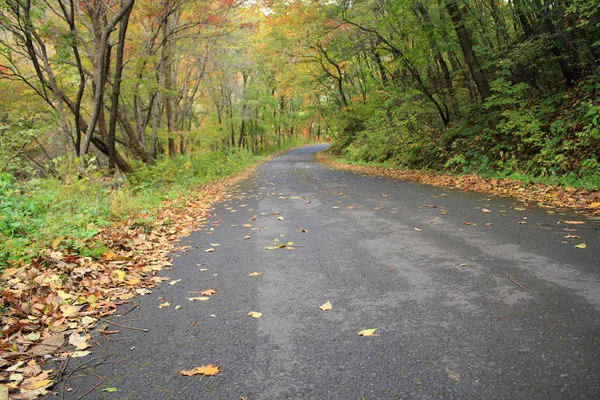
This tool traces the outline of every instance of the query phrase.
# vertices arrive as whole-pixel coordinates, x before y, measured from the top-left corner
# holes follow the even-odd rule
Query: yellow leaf
[[[204,296],[210,296],[218,293],[216,289],[209,289],[207,290],[201,291],[201,295]]]
[[[70,305],[64,305],[60,307],[61,312],[64,317],[71,317],[77,314],[78,310],[78,308]]]
[[[169,281],[169,285],[174,285],[181,281],[181,279],[177,279],[179,280],[172,280],[170,283]]]
[[[581,225],[586,223],[583,221],[564,221],[565,224],[574,225]]]
[[[125,279],[126,275],[125,271],[119,270],[115,272],[117,273],[116,274],[119,280],[122,281]]]
[[[358,333],[359,336],[373,336],[376,330],[376,328],[372,329],[368,329],[360,331]]]
[[[189,301],[205,301],[210,300],[210,297],[191,297],[193,298],[188,298]]]
[[[62,235],[58,237],[52,242],[52,248],[56,249],[65,238],[66,237]]]
[[[84,357],[92,353],[90,352],[92,351],[76,351],[71,354],[71,358],[77,358]]]
[[[216,247],[220,246],[220,244],[214,243],[210,243],[210,245]]]
[[[253,273],[249,273],[248,276],[252,277],[257,276],[259,276],[263,274],[260,272],[251,272]]]
[[[166,303],[162,303],[157,307],[160,309],[167,307],[171,306],[170,305],[170,303],[168,302],[164,302]]]
[[[131,278],[126,281],[127,284],[131,286],[134,286],[140,283],[142,281],[138,278]]]
[[[331,310],[332,308],[332,306],[330,302],[328,300],[326,303],[319,307],[321,310],[326,311]]]
[[[248,235],[243,238],[245,239],[251,239],[251,236]]]
[[[24,384],[21,385],[21,389],[32,390],[43,388],[41,387],[46,388],[50,386],[54,383],[54,381],[49,379],[44,379],[42,380],[33,380],[30,382],[25,381]]]
[[[192,376],[200,374],[207,376],[214,376],[218,373],[223,371],[222,370],[220,366],[214,366],[211,364],[206,365],[208,366],[203,366],[190,370],[186,370],[179,372],[184,376]]]
[[[573,247],[580,249],[585,249],[587,247],[585,243],[581,243],[581,244],[576,245]]]
[[[570,235],[565,236],[565,238],[570,239],[576,239],[580,238],[580,236],[574,235],[568,234]]]
[[[260,318],[263,314],[260,312],[258,312],[252,311],[247,314],[253,318]]]
[[[116,254],[112,251],[108,251],[104,256],[106,261],[111,261],[115,259],[116,258]]]
[[[252,227],[252,225],[248,223],[244,224],[243,223],[243,227],[248,228]]]
[[[590,207],[593,208],[600,208],[600,202],[595,202],[591,203]]]
[[[77,350],[84,350],[91,346],[86,342],[90,339],[90,335],[81,335],[77,334],[79,333],[73,332],[69,337],[68,343],[76,347]]]
[[[203,251],[207,253],[208,253],[216,251],[215,250],[214,248],[210,248],[205,250]]]
[[[277,218],[277,220],[283,220],[284,218],[280,216],[280,217]]]
[[[484,208],[482,208],[482,212],[487,213],[491,213],[492,211],[488,209]]]
[[[459,374],[456,372],[446,367],[445,370],[449,377],[457,382],[460,382],[461,378]]]

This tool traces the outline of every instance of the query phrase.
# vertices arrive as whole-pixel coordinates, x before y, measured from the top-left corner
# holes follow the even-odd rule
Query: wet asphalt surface
[[[97,333],[90,357],[70,360],[71,378],[53,388],[66,399],[154,399],[589,399],[600,397],[600,222],[571,214],[527,206],[512,200],[333,170],[314,162],[314,153],[326,146],[312,146],[293,151],[260,167],[253,177],[234,188],[230,200],[218,205],[206,226],[180,242],[190,249],[174,254],[173,267],[160,273],[179,282],[173,286],[164,283],[151,294],[135,298],[140,307],[122,306],[112,322],[143,328],[149,332],[121,329],[120,334],[103,337]],[[215,376],[182,376],[179,372],[208,364],[219,365],[223,371]],[[219,291],[207,301],[189,301],[208,288]],[[362,337],[356,332],[376,327],[378,336]],[[333,308],[327,312],[318,308],[328,300]],[[263,313],[259,319],[248,316],[250,310]],[[170,307],[157,308],[167,300]],[[585,250],[574,247],[585,242]],[[577,225],[564,222],[584,221]]]

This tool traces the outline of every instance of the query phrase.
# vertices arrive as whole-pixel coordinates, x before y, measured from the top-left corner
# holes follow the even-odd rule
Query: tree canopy
[[[1,167],[6,172],[22,171],[32,162],[47,169],[51,158],[68,155],[83,160],[92,153],[106,156],[109,169],[131,172],[135,163],[153,164],[160,157],[204,149],[245,148],[257,152],[296,137],[333,138],[335,151],[352,160],[391,161],[408,167],[478,171],[522,172],[539,176],[571,174],[578,179],[597,172],[600,147],[599,104],[600,5],[594,0],[545,1],[541,0],[359,0],[319,1],[165,0],[6,0],[0,7],[0,87],[7,95],[0,105]]]

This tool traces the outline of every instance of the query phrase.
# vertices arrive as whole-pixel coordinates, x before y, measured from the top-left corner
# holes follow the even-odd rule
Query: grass
[[[76,167],[66,160],[62,160],[62,167],[59,177],[32,180],[21,183],[9,174],[0,174],[0,269],[32,260],[39,255],[41,250],[51,248],[97,259],[108,250],[100,241],[94,239],[102,227],[123,222],[131,218],[137,224],[144,226],[152,223],[151,218],[136,218],[141,214],[151,214],[164,206],[164,200],[193,196],[195,187],[236,173],[265,158],[269,154],[255,155],[241,148],[226,152],[205,152],[160,160],[156,166],[137,165],[135,172],[122,181],[105,181],[99,174],[91,172],[86,176],[77,178]],[[284,148],[289,148],[300,143],[288,143]]]

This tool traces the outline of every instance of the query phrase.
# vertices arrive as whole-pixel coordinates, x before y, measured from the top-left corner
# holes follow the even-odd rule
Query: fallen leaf
[[[248,223],[244,224],[243,223],[243,227],[248,228],[252,227],[252,225]]]
[[[372,336],[375,334],[376,330],[376,328],[372,329],[368,329],[359,331],[358,334],[360,336]]]
[[[275,211],[274,213],[273,211],[273,215],[278,215],[282,214],[278,211]]]
[[[257,276],[259,276],[263,274],[260,272],[251,272],[253,273],[249,273],[248,276],[252,277]]]
[[[103,389],[100,391],[111,393],[117,392],[118,390],[118,389],[113,387],[110,387]]]
[[[64,334],[58,333],[45,339],[39,344],[33,347],[30,351],[31,354],[38,356],[42,356],[54,353],[58,351],[60,347],[64,344]]]
[[[300,228],[300,232],[305,233],[306,233],[308,232],[309,231],[304,228]]]
[[[175,305],[175,310],[178,310],[182,308],[182,306],[181,305],[177,305],[176,307]]]
[[[210,297],[191,297],[193,298],[188,298],[189,301],[205,301],[210,300]]]
[[[487,213],[491,213],[492,211],[488,209],[484,208],[482,208],[482,212]]]
[[[461,263],[460,266],[463,267],[465,267],[469,265],[465,263]]]
[[[414,230],[417,231],[422,231],[422,229],[415,227]]]
[[[460,382],[461,378],[459,374],[456,372],[446,367],[445,370],[449,377],[457,382]]]
[[[179,372],[184,376],[192,376],[201,374],[207,376],[214,376],[220,372],[222,372],[221,366],[214,366],[211,364],[206,365],[208,366],[203,366],[190,370],[186,370]]]
[[[167,307],[171,306],[170,305],[170,303],[168,302],[163,302],[165,303],[161,303],[158,307],[160,309]]]
[[[210,243],[211,246],[216,247],[220,246],[220,244],[214,243]]]
[[[260,312],[259,312],[252,311],[248,313],[249,316],[253,318],[260,318],[263,314]]]
[[[580,249],[585,249],[587,247],[585,243],[581,243],[581,244],[576,245],[573,247]]]
[[[77,350],[84,350],[91,346],[86,342],[90,339],[90,335],[79,335],[77,332],[73,332],[69,337],[68,343],[76,347]]]
[[[280,217],[277,218],[277,220],[284,220],[284,218],[280,216]]]
[[[582,225],[586,223],[583,221],[562,221],[566,224],[573,225]]]
[[[90,352],[92,351],[76,351],[71,354],[71,358],[79,358],[84,357],[92,353]]]
[[[473,225],[473,226],[477,224],[469,221],[465,221],[467,222],[463,222],[463,225],[467,225],[469,226]]]
[[[210,248],[203,251],[206,253],[214,252],[215,250],[214,248]]]
[[[209,290],[205,290],[201,291],[201,295],[204,296],[210,296],[218,293],[216,289],[207,289]]]
[[[580,236],[574,235],[568,234],[570,235],[565,236],[565,238],[570,239],[576,239],[580,238]]]
[[[172,281],[167,284],[169,285],[174,285],[181,281],[181,279],[176,279],[178,280],[172,280]]]
[[[331,305],[330,301],[327,301],[327,302],[319,307],[322,311],[327,311],[332,309],[332,305]]]
[[[116,254],[112,251],[108,251],[104,256],[105,260],[107,261],[111,261],[115,259],[116,258]]]
[[[251,239],[251,236],[248,235],[243,238],[245,239]]]

